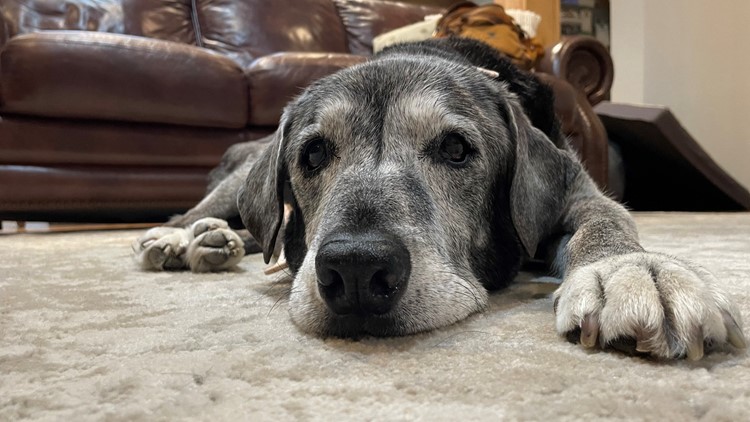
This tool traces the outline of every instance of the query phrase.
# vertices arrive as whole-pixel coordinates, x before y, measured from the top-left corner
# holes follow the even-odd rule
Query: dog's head
[[[350,68],[318,81],[286,108],[274,141],[251,170],[237,200],[243,221],[262,246],[266,262],[272,253],[281,227],[285,199],[294,209],[284,233],[285,254],[295,276],[290,297],[290,314],[302,330],[322,335],[400,335],[422,331],[454,323],[487,306],[487,290],[504,286],[516,274],[523,249],[533,255],[538,243],[554,223],[554,209],[562,206],[554,191],[564,177],[557,174],[562,156],[542,132],[532,127],[517,100],[504,83],[474,67],[442,59],[395,55]]]

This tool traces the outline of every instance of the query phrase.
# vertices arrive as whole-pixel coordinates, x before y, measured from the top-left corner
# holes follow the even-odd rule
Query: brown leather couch
[[[0,219],[63,221],[158,221],[192,206],[204,195],[207,174],[230,144],[259,138],[273,132],[285,103],[313,80],[367,59],[374,35],[423,19],[423,15],[440,12],[434,8],[373,0],[212,0],[1,0],[0,11]],[[567,40],[550,50],[540,70],[558,77],[545,76],[558,92],[557,108],[566,130],[595,179],[602,185],[606,180],[606,135],[591,106],[611,84],[611,60],[605,50],[592,48],[590,39]]]

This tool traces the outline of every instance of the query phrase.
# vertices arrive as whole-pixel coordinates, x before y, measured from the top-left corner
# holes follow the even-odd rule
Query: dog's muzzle
[[[323,241],[316,256],[316,271],[318,279],[318,289],[328,308],[337,315],[354,315],[363,316],[382,315],[388,313],[399,301],[406,289],[411,269],[410,254],[404,244],[395,236],[379,233],[337,234]]]

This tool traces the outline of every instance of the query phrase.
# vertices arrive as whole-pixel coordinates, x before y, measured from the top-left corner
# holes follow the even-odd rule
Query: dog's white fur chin
[[[478,281],[456,276],[441,264],[437,256],[412,257],[413,276],[409,281],[409,287],[398,305],[389,315],[392,323],[387,335],[409,335],[450,325],[486,308],[488,301],[488,293]],[[289,311],[292,321],[303,331],[314,335],[333,334],[330,324],[331,312],[318,292],[315,268],[315,251],[308,253],[294,280],[289,301]],[[384,334],[367,332],[366,322],[363,334]]]

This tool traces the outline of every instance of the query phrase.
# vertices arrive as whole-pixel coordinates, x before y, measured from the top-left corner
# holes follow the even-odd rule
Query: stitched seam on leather
[[[191,12],[194,31],[196,41],[196,45],[200,47],[204,47],[203,42],[198,11],[198,7],[197,0],[191,0]]]

